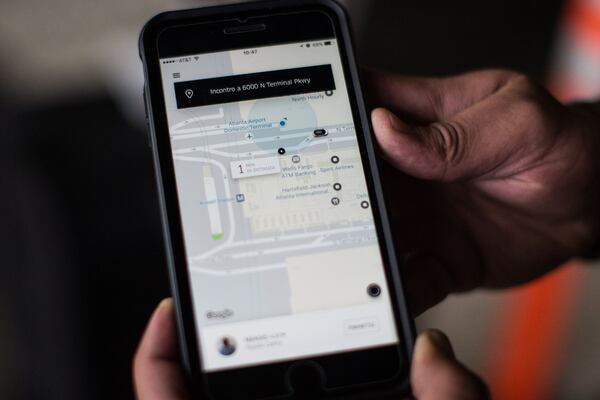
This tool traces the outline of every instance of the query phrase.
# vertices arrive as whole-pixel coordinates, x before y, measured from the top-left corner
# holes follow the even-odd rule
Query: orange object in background
[[[541,400],[551,398],[560,371],[561,359],[573,319],[573,313],[577,308],[577,295],[585,272],[575,261],[537,281],[522,288],[514,289],[507,299],[499,305],[498,316],[492,323],[488,359],[486,363],[485,375],[494,399],[503,400]]]
[[[567,346],[571,326],[578,308],[578,301],[585,271],[575,260],[561,269],[523,288],[514,289],[507,299],[499,305],[498,316],[493,323],[488,357],[484,374],[492,392],[492,398],[499,400],[536,400],[553,398],[562,362],[563,349]],[[571,0],[567,5],[558,40],[555,58],[549,81],[549,87],[555,96],[563,101],[591,98],[600,95],[600,1],[588,0]]]
[[[570,0],[567,5],[563,23],[559,32],[555,56],[548,82],[550,91],[561,100],[568,101],[575,99],[588,99],[600,95],[600,0]]]

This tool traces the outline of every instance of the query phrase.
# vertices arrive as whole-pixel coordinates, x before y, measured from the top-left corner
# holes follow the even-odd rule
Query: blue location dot
[[[281,127],[284,127],[286,125],[287,121],[287,117],[284,117],[279,123]]]

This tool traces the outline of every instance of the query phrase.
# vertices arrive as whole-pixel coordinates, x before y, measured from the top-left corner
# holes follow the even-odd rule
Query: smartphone
[[[140,48],[145,71],[145,97],[160,200],[172,290],[176,306],[182,359],[195,391],[214,399],[248,399],[285,398],[307,394],[312,398],[340,396],[346,393],[390,387],[406,387],[413,336],[412,324],[406,306],[382,192],[368,116],[365,109],[346,16],[342,8],[332,1],[275,1],[162,13],[148,22],[141,35]]]

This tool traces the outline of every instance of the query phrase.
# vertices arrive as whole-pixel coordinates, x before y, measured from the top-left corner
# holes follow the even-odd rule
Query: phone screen
[[[384,346],[397,343],[398,337],[354,120],[338,44],[335,38],[306,41],[189,55],[160,60],[170,139],[194,311],[203,369],[209,372]]]

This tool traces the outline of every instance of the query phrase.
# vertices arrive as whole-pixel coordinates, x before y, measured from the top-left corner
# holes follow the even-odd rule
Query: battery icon
[[[324,45],[327,46],[331,45],[331,41],[326,41],[325,40]]]

